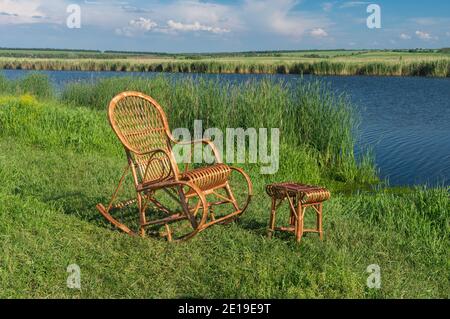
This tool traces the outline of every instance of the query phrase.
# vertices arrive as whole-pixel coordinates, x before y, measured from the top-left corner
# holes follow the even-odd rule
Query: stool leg
[[[323,240],[323,223],[322,219],[323,215],[323,205],[321,202],[318,206],[317,223],[317,229],[319,232],[320,240]]]
[[[295,226],[297,223],[297,214],[294,214],[294,213],[291,208],[291,213],[289,217],[289,226]]]
[[[272,197],[271,213],[269,225],[268,237],[271,239],[275,230],[276,212],[276,199]]]
[[[296,212],[291,209],[293,208],[290,208],[290,214],[289,225],[295,227],[297,218]]]
[[[303,236],[304,231],[304,224],[303,215],[304,210],[301,204],[302,203],[298,203],[297,208],[297,217],[295,231],[296,229],[296,241],[299,242],[300,242]]]

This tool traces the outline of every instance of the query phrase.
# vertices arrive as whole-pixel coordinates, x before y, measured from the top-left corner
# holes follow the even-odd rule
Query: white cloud
[[[410,35],[403,33],[398,36],[403,40],[408,40],[412,38]]]
[[[143,8],[127,7],[123,9],[123,14],[128,17],[129,13],[144,12],[146,13],[139,19],[138,23],[133,24],[129,17],[126,21],[130,21],[126,27],[120,27],[116,29],[116,33],[120,35],[131,36],[137,36],[148,32],[172,34],[173,35],[181,33],[199,33],[222,34],[230,32],[241,28],[240,23],[237,17],[239,11],[237,7],[193,0],[180,0],[169,3],[160,2],[152,3],[151,10],[147,10]],[[142,19],[152,21],[146,24]]]
[[[197,23],[203,26],[215,28],[218,32],[220,28],[222,31],[227,30],[234,31],[243,29],[243,24],[239,16],[242,8],[242,4],[236,5],[226,5],[208,2],[192,0],[180,0],[165,4],[155,4],[152,8],[154,18],[157,18],[165,23],[171,20],[176,23],[181,23],[184,25],[194,25]]]
[[[198,33],[223,34],[231,32],[245,34],[251,32],[260,32],[298,39],[307,34],[319,37],[326,36],[325,28],[330,26],[329,20],[322,15],[298,10],[299,0],[244,0],[242,4],[226,5],[190,0],[182,0],[166,4],[159,4],[152,6],[152,11],[145,18],[157,19],[157,26],[153,26],[149,31],[169,34],[186,33]],[[127,27],[117,29],[118,34],[130,36],[134,34],[142,33],[142,28],[135,28],[129,24]]]
[[[279,35],[298,39],[310,30],[317,28],[323,28],[330,25],[328,19],[320,15],[314,14],[310,12],[303,12],[296,9],[300,1],[292,0],[246,0],[244,6],[239,14],[241,20],[245,22],[247,27],[264,32],[273,33]]]
[[[147,18],[139,17],[141,18],[131,20],[127,26],[123,28],[117,28],[116,30],[116,34],[131,37],[147,32],[151,31],[157,28],[158,24],[150,19],[145,19]]]
[[[446,32],[446,36],[450,37],[450,32]]]
[[[68,14],[66,10],[69,5],[78,2],[73,0],[0,0],[0,24],[11,24],[46,23],[65,25]],[[93,26],[105,29],[114,29],[122,26],[129,21],[136,18],[136,12],[131,12],[129,8],[122,7],[111,1],[86,1],[81,4],[82,22],[82,28],[86,26]]]
[[[204,25],[200,23],[197,21],[191,24],[184,24],[180,22],[176,22],[170,19],[167,23],[167,27],[171,30],[175,31],[188,32],[196,32],[201,31],[213,33],[217,34],[230,32],[230,30],[228,29],[217,27]]]
[[[328,35],[328,33],[324,30],[321,28],[316,28],[312,30],[311,29],[310,34],[311,36],[319,38],[323,37],[327,37]]]
[[[0,0],[0,24],[15,24],[34,23],[39,22],[46,17],[45,13],[41,10],[41,1],[33,0]]]
[[[434,37],[429,33],[423,31],[419,31],[419,30],[415,32],[416,36],[421,39],[424,40],[430,40],[434,39],[437,40],[438,38],[439,37]]]
[[[149,33],[158,33],[177,34],[198,33],[219,35],[232,32],[237,36],[247,37],[251,36],[280,37],[285,41],[297,41],[304,36],[321,37],[328,36],[327,32],[333,24],[325,13],[340,5],[336,0],[325,0],[322,6],[323,10],[311,12],[302,9],[302,0],[242,0],[232,3],[217,3],[217,0],[181,0],[165,1],[153,0],[131,5],[124,2],[100,0],[82,2],[82,27],[92,27],[105,32],[110,32],[115,30],[116,34],[124,36],[142,36]],[[68,15],[66,11],[67,5],[78,1],[70,0],[0,0],[0,25],[27,23],[53,23],[64,26]]]
[[[153,20],[140,17],[139,19],[131,20],[128,26],[123,28],[116,29],[116,34],[131,37],[145,33],[150,32],[169,33],[175,34],[179,32],[207,32],[216,34],[227,33],[231,31],[228,29],[212,26],[205,25],[198,22],[190,23],[183,23],[172,20],[167,21],[166,25],[161,26]]]
[[[131,20],[129,24],[131,28],[140,29],[145,31],[149,31],[157,27],[159,25],[158,24],[150,19],[145,19],[147,18],[140,17],[139,19],[135,20]]]

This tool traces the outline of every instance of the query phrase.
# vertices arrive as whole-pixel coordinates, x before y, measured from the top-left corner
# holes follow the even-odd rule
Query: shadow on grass
[[[93,197],[87,196],[81,192],[72,192],[68,193],[55,194],[54,196],[50,196],[43,199],[44,202],[54,204],[61,209],[63,213],[70,216],[74,216],[84,221],[95,224],[99,226],[104,226],[109,224],[99,212],[96,208],[97,203],[106,203],[107,199],[103,197]]]
[[[53,204],[59,208],[66,215],[72,216],[96,226],[113,231],[121,232],[104,218],[96,208],[97,203],[102,203],[105,205],[109,202],[109,198],[100,196],[88,196],[81,192],[60,192],[46,197],[42,200],[49,204]],[[250,215],[244,215],[244,216],[232,222],[243,230],[257,237],[266,237],[268,234],[268,219],[263,221],[259,218],[253,217]],[[124,209],[118,210],[111,214],[121,222],[125,224],[131,229],[135,231],[139,230],[139,216],[137,206],[134,204]],[[282,232],[276,232],[274,238],[284,241],[289,241],[293,240],[293,234]],[[148,216],[156,216],[159,214],[154,210],[148,210]],[[216,225],[212,227],[227,227],[227,225]]]
[[[245,218],[241,218],[243,219],[238,219],[235,223],[240,227],[258,236],[266,236],[267,234],[268,224],[266,223],[261,222],[255,219]]]

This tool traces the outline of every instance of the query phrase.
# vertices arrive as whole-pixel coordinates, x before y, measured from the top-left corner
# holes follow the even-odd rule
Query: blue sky
[[[65,0],[0,0],[0,47],[58,48],[171,52],[204,52],[270,50],[325,49],[392,48],[431,48],[450,47],[450,0],[411,1],[403,0],[354,1],[324,0],[180,0],[163,1],[149,0],[87,1]],[[372,3],[381,6],[381,29],[368,29],[366,22],[368,15],[367,6]],[[81,7],[81,29],[71,29],[67,27],[67,8],[72,3]]]

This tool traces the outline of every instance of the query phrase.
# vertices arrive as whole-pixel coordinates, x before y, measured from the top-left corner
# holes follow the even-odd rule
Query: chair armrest
[[[178,141],[173,139],[172,141],[176,144],[178,145],[182,145],[199,144],[208,145],[211,149],[213,153],[216,160],[216,163],[220,164],[222,161],[220,154],[217,148],[213,142],[211,140],[207,139],[196,140],[186,141]]]
[[[157,148],[159,149],[154,149],[144,152],[140,152],[132,150],[129,151],[131,152],[138,156],[144,156],[149,155],[155,153],[164,153],[169,159],[170,157],[170,155],[168,151],[163,149],[161,149]]]
[[[160,180],[163,180],[169,177],[174,177],[176,180],[178,176],[178,167],[174,159],[168,151],[164,149],[152,149],[152,150],[145,152],[134,152],[135,155],[142,156],[149,156],[145,169],[144,176],[143,175],[144,179],[146,177],[151,163],[158,160],[160,161],[160,159],[154,157],[158,154],[163,154],[165,158],[167,158],[170,164],[170,171],[166,172],[168,174],[160,176]],[[163,174],[165,173],[163,170]]]

